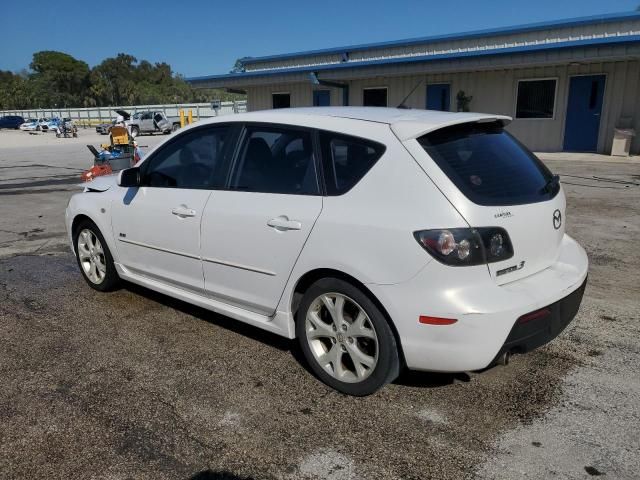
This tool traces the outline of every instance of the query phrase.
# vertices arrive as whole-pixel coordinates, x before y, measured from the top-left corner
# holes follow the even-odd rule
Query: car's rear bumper
[[[499,286],[489,277],[486,266],[472,267],[447,267],[435,261],[430,262],[414,279],[399,285],[367,285],[387,310],[397,330],[407,366],[412,369],[438,371],[464,371],[481,369],[488,366],[506,349],[525,352],[544,344],[556,337],[576,315],[586,283],[588,260],[585,252],[571,237],[564,235],[557,261],[547,268],[525,278]],[[421,315],[453,319],[457,321],[450,325],[428,325],[417,322]],[[518,326],[517,321],[523,316],[544,308],[549,309],[549,315],[535,318]]]
[[[497,355],[496,360],[506,353],[526,353],[548,343],[559,335],[573,319],[577,314],[587,283],[586,279],[579,288],[567,296],[550,305],[524,315],[519,318],[513,326],[505,342]]]

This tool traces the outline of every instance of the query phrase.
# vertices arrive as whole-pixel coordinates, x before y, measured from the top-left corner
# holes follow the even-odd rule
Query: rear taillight
[[[513,247],[505,229],[498,227],[485,227],[481,228],[460,228],[436,230],[426,230],[414,232],[414,236],[420,245],[435,258],[446,265],[457,266],[466,266],[503,261],[513,256]]]

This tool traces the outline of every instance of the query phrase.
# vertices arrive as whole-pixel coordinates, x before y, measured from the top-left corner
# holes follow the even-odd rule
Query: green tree
[[[32,86],[26,77],[19,74],[17,75],[9,71],[0,71],[0,109],[15,109],[30,108],[34,103],[34,94]]]
[[[32,71],[29,80],[33,88],[36,102],[50,106],[56,105],[61,107],[81,105],[85,97],[89,92],[89,68],[87,64],[65,53],[53,51],[42,51],[34,54],[30,67]]]
[[[17,74],[7,71],[0,71],[0,109],[109,106],[164,103],[207,102],[214,100],[242,100],[244,96],[214,89],[197,89],[188,84],[183,77],[173,72],[169,64],[163,62],[154,64],[145,60],[138,61],[134,56],[124,53],[105,59],[92,69],[84,62],[62,52],[42,51],[34,54],[30,67],[31,71],[23,70]],[[238,69],[244,69],[240,58],[235,64]]]

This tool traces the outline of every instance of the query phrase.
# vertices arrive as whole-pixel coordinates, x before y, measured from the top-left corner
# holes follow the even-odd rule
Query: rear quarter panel
[[[466,221],[475,227],[502,227],[508,232],[514,247],[514,256],[504,261],[488,264],[488,269],[491,276],[497,283],[502,284],[517,280],[537,272],[551,265],[557,258],[565,230],[566,199],[562,187],[554,198],[546,201],[519,205],[491,206],[477,205],[463,194],[431,158],[417,141],[412,139],[403,142],[407,149],[425,172],[439,187],[443,193],[451,202]],[[555,229],[553,225],[553,215],[555,210],[559,210],[563,220],[560,228]],[[497,275],[498,270],[516,266],[522,268],[502,276]]]
[[[413,235],[414,231],[433,228],[466,227],[466,223],[424,173],[392,133],[388,125],[368,122],[357,122],[367,127],[360,129],[342,127],[341,133],[372,139],[387,146],[385,153],[365,176],[349,191],[343,195],[324,198],[322,211],[293,271],[279,307],[281,311],[288,311],[293,290],[299,279],[306,273],[314,269],[325,268],[335,269],[348,274],[365,284],[396,284],[412,278],[432,260],[431,256],[419,246]]]

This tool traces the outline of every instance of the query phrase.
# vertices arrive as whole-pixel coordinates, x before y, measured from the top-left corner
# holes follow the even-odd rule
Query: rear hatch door
[[[115,111],[118,115],[122,116],[125,121],[130,119],[131,116],[130,115],[127,111],[121,110],[115,110]]]
[[[494,117],[479,121],[465,122],[434,129],[413,139],[405,139],[404,144],[432,180],[468,223],[470,227],[502,227],[507,231],[513,247],[514,255],[503,261],[486,264],[490,275],[499,284],[504,284],[527,276],[547,268],[557,260],[564,231],[566,201],[559,182],[536,156],[504,130],[505,121]]]

